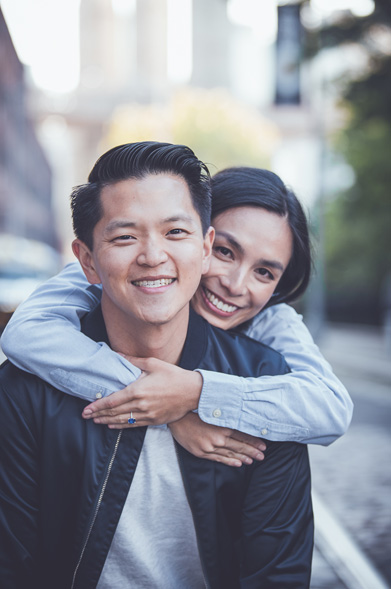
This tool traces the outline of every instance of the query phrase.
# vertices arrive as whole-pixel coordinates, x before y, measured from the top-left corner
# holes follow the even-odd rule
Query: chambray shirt
[[[273,441],[290,441],[328,445],[347,431],[352,415],[353,404],[346,389],[333,373],[330,366],[320,353],[302,319],[290,305],[279,304],[260,312],[245,331],[247,335],[275,349],[283,354],[292,371],[287,375],[246,378],[202,370],[203,384],[198,410],[200,418],[205,422],[238,430]],[[101,287],[88,283],[78,263],[71,263],[59,274],[40,286],[29,299],[19,306],[5,329],[1,341],[3,351],[16,366],[28,372],[32,372],[62,391],[91,401],[121,389],[139,377],[141,373],[139,369],[114,352],[104,343],[96,343],[80,332],[80,318],[100,301]]]

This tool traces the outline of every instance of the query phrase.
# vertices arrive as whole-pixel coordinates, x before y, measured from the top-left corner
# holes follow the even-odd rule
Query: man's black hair
[[[93,246],[93,231],[103,214],[103,210],[100,195],[103,187],[120,181],[130,179],[142,179],[151,174],[173,174],[182,178],[188,186],[193,205],[200,217],[204,236],[210,224],[211,200],[210,176],[207,166],[197,158],[193,151],[188,146],[148,141],[146,142],[129,143],[112,148],[99,158],[90,172],[87,183],[74,188],[71,195],[71,204],[74,234],[92,250]]]

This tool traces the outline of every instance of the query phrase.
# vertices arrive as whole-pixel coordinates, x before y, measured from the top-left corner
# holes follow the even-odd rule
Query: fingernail
[[[258,453],[255,457],[256,460],[262,460],[264,459],[264,455],[262,453]]]
[[[83,415],[86,416],[88,416],[92,414],[93,413],[91,409],[87,408],[86,407],[83,411]]]
[[[251,458],[247,457],[245,459],[244,457],[244,462],[249,465],[250,464],[252,464],[253,460]]]

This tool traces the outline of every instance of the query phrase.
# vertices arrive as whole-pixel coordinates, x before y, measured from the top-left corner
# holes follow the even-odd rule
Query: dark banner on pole
[[[301,37],[302,33],[300,17],[300,4],[278,6],[278,29],[276,49],[276,88],[275,103],[278,105],[300,104],[301,100],[300,85]]]

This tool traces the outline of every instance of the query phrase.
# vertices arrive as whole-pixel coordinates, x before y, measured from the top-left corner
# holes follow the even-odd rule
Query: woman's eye
[[[232,257],[232,252],[229,248],[222,246],[218,246],[213,249],[217,252],[217,253],[222,255],[224,257]]]
[[[255,271],[262,276],[269,278],[271,280],[275,279],[274,278],[273,274],[268,270],[265,268],[259,268]]]

